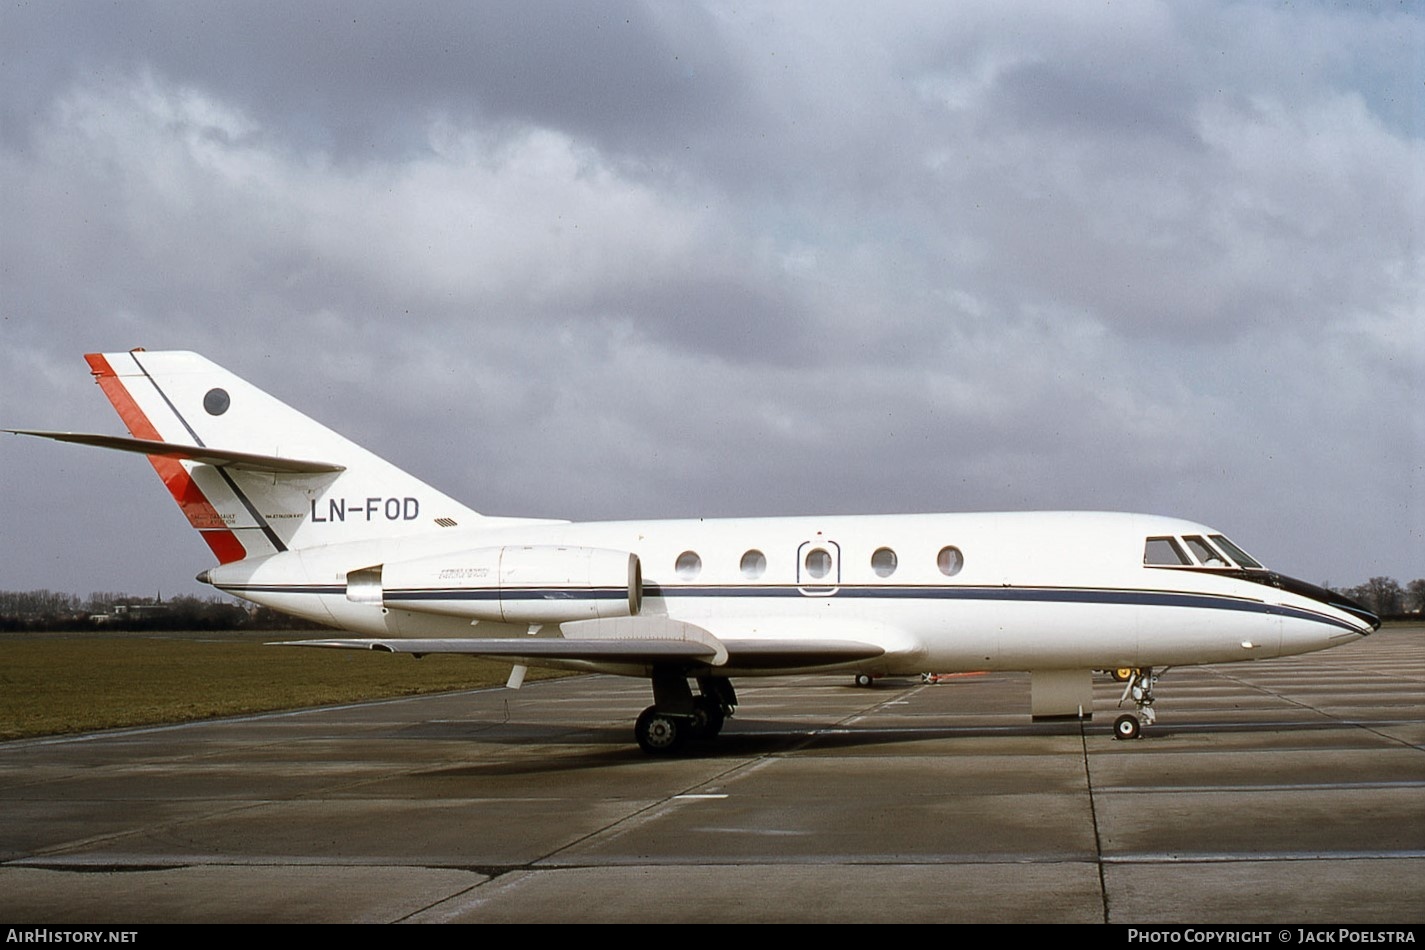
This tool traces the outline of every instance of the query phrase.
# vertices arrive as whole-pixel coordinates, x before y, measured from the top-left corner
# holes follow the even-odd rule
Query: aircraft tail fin
[[[316,545],[420,533],[444,527],[471,526],[482,516],[196,353],[136,351],[86,355],[91,371],[133,438],[24,430],[29,434],[145,454],[182,511],[222,563]]]

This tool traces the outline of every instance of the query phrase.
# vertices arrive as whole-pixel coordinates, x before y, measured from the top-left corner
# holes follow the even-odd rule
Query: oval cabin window
[[[688,580],[695,579],[699,575],[701,568],[701,560],[698,554],[692,551],[685,551],[677,557],[675,564],[676,575],[681,579]]]
[[[823,579],[830,573],[832,565],[832,558],[829,552],[821,548],[816,548],[807,553],[804,564],[808,575],[814,579]]]
[[[766,571],[766,557],[760,550],[753,549],[746,552],[741,558],[740,569],[743,576],[750,580],[759,579]]]

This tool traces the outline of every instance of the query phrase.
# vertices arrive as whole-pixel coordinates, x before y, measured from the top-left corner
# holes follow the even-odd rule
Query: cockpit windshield
[[[1149,537],[1146,542],[1144,556],[1144,564],[1150,566],[1192,566],[1193,562],[1188,558],[1179,542],[1174,537]]]
[[[1249,569],[1263,569],[1263,565],[1257,561],[1225,537],[1219,534],[1209,536],[1219,549],[1226,553],[1242,567]]]
[[[1145,542],[1143,562],[1145,566],[1155,567],[1264,570],[1261,564],[1221,534],[1214,534],[1206,537],[1198,535],[1148,537]]]
[[[1201,565],[1209,567],[1224,567],[1229,566],[1228,562],[1219,552],[1212,548],[1204,538],[1200,536],[1190,535],[1183,538],[1194,556]]]

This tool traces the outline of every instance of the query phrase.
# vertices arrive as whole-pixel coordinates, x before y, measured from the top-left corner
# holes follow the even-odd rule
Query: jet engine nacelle
[[[491,547],[385,564],[348,573],[347,598],[352,601],[479,620],[518,623],[560,623],[568,621],[635,616],[640,612],[642,596],[641,566],[637,556],[629,552],[595,548],[545,545]]]

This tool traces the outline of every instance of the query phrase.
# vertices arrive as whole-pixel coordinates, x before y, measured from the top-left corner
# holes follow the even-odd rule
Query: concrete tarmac
[[[0,745],[0,920],[30,924],[185,922],[796,922],[1423,923],[1425,910],[1425,626],[1388,628],[1354,646],[1281,661],[1171,670],[1158,684],[1160,722],[1139,741],[1115,741],[1110,730],[1121,685],[1099,681],[1093,723],[1031,724],[1027,675],[961,675],[931,686],[907,678],[856,689],[848,676],[737,681],[742,706],[721,737],[677,759],[648,758],[632,742],[632,720],[651,699],[646,682],[599,676],[534,683],[517,692],[498,689]]]

